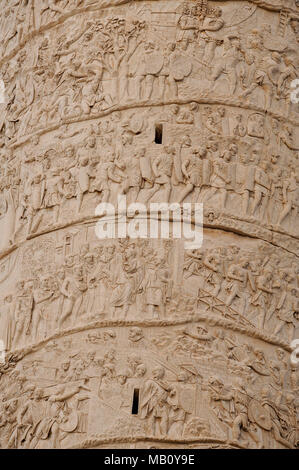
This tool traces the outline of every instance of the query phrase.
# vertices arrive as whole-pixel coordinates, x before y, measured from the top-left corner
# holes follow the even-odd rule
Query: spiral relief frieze
[[[299,143],[298,120],[299,87],[298,64],[299,2],[294,0],[182,1],[7,0],[1,3],[0,35],[0,448],[32,449],[79,448],[204,448],[295,449],[298,445],[298,414],[299,224],[298,219]],[[189,232],[199,235],[191,244],[177,230],[177,218],[186,217]],[[168,221],[169,235],[162,231]],[[166,219],[163,207],[170,209]],[[131,213],[122,213],[129,205]]]

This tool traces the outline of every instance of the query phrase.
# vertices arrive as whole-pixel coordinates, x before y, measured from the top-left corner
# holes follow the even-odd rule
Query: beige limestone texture
[[[295,448],[298,444],[298,370],[291,358],[293,340],[298,338],[299,292],[298,152],[299,148],[298,107],[292,86],[298,75],[299,2],[294,0],[211,1],[41,0],[2,0],[0,19],[0,69],[4,99],[0,109],[0,336],[4,349],[0,370],[0,448],[251,448]],[[204,242],[202,248],[186,250],[181,239],[97,239],[95,207],[102,202],[116,204],[118,194],[132,202],[204,203]]]

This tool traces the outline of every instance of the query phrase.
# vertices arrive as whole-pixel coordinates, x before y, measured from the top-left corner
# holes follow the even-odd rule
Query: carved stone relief
[[[294,448],[298,446],[298,369],[290,357],[299,332],[299,225],[298,220],[299,142],[297,98],[299,9],[296,0],[207,1],[133,2],[122,0],[6,0],[0,15],[0,77],[4,84],[5,100],[0,105],[0,338],[5,359],[0,364],[0,448],[104,448],[108,446],[146,448]],[[117,204],[121,195],[130,203],[203,203],[203,247],[188,250],[181,239],[97,239],[95,228],[99,218],[95,210],[99,203]]]

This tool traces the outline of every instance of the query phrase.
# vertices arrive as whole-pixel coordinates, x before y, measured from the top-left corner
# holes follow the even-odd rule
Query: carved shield
[[[78,425],[78,415],[76,411],[74,410],[73,410],[68,417],[67,421],[64,422],[59,425],[60,430],[64,431],[69,433],[75,431]]]
[[[130,129],[134,134],[138,134],[141,133],[144,126],[144,119],[139,116],[133,116],[130,120]]]
[[[261,428],[265,430],[270,431],[272,427],[272,423],[271,418],[269,411],[264,408],[257,400],[252,400],[249,405],[248,410],[249,419],[260,426]]]
[[[164,58],[162,54],[156,53],[151,53],[146,62],[145,69],[145,73],[148,75],[157,75],[162,70],[164,63]]]
[[[189,386],[187,385],[183,386],[181,385],[179,389],[179,401],[180,405],[185,411],[189,413],[193,413],[194,411],[195,397],[195,386]]]
[[[173,76],[175,80],[182,80],[186,77],[189,76],[192,70],[192,64],[186,57],[179,55],[174,58],[174,59],[171,64],[171,71]]]
[[[256,182],[262,186],[268,189],[270,189],[270,180],[267,174],[263,171],[259,169],[256,172]]]

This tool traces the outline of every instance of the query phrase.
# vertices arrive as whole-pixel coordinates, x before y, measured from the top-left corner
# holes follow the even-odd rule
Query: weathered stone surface
[[[298,375],[293,340],[298,338],[299,291],[298,154],[299,146],[297,89],[298,63],[299,2],[294,0],[206,1],[44,0],[6,0],[0,16],[0,97],[5,98],[0,105],[0,337],[4,351],[0,368],[0,448],[89,448],[114,447],[159,448],[295,448],[297,444]],[[97,239],[95,228],[99,218],[94,211],[100,202],[116,204],[119,195],[126,196],[129,203],[204,203],[204,242],[202,248],[187,250],[182,239]]]

